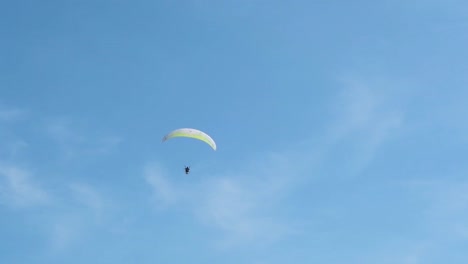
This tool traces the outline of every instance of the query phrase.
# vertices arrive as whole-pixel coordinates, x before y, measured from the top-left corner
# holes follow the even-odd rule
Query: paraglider
[[[170,139],[177,137],[181,137],[192,138],[200,140],[206,143],[214,150],[218,149],[217,148],[215,141],[207,134],[199,130],[191,128],[181,128],[172,131],[164,136],[162,140],[164,142]]]
[[[190,128],[181,128],[172,131],[167,134],[163,137],[162,142],[164,142],[170,139],[178,137],[183,137],[196,139],[201,141],[207,144],[215,151],[216,151],[217,147],[216,143],[209,135],[202,131],[196,129]],[[185,174],[189,174],[190,172],[190,166],[185,166]]]

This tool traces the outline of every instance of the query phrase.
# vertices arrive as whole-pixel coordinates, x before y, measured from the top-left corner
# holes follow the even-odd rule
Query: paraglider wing
[[[184,137],[197,139],[202,141],[206,143],[214,150],[216,150],[216,144],[215,142],[210,136],[203,132],[199,130],[191,128],[181,128],[173,131],[164,136],[162,140],[164,142],[172,138],[179,137]]]

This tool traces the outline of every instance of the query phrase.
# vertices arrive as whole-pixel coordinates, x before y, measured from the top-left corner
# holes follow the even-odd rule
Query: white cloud
[[[17,209],[24,209],[41,206],[42,210],[40,215],[30,212],[32,218],[39,218],[33,223],[37,228],[43,230],[47,236],[43,238],[49,242],[50,248],[54,254],[61,252],[80,242],[82,238],[88,236],[90,230],[97,225],[106,224],[107,219],[105,214],[109,204],[96,189],[89,185],[81,183],[75,183],[68,186],[60,185],[55,187],[55,195],[53,196],[43,188],[32,178],[30,173],[26,170],[15,166],[0,165],[0,204]]]
[[[401,102],[404,101],[401,97],[395,99],[393,95],[384,93],[384,91],[392,90],[389,84],[383,85],[384,81],[363,81],[358,78],[350,77],[343,80],[343,88],[338,97],[330,107],[335,114],[335,118],[332,122],[326,134],[322,148],[323,153],[327,153],[328,156],[336,159],[335,153],[342,152],[342,147],[346,147],[347,158],[343,163],[349,176],[358,174],[366,168],[372,161],[385,142],[393,137],[397,136],[404,123],[404,116]]]
[[[61,152],[61,156],[69,159],[79,157],[94,155],[104,155],[109,154],[116,149],[116,148],[123,140],[123,138],[113,135],[90,136],[88,131],[81,126],[75,123],[70,119],[64,118],[57,118],[55,119],[51,119],[46,122],[45,129],[46,132],[52,140],[56,142]]]
[[[168,180],[167,174],[161,166],[153,163],[146,166],[144,173],[144,177],[147,183],[152,187],[153,191],[153,197],[157,207],[164,207],[175,202],[178,198],[177,190],[172,186],[173,184]]]
[[[0,108],[0,121],[5,121],[5,122],[9,121],[13,121],[17,120],[21,118],[25,115],[25,111],[20,109],[12,108],[6,108],[2,107],[4,108]]]
[[[97,217],[99,217],[107,205],[100,193],[99,193],[92,187],[88,185],[80,183],[74,183],[69,186],[71,193],[73,199],[86,208],[91,210],[95,215]]]
[[[220,230],[224,231],[226,236],[221,239],[219,246],[232,246],[254,244],[262,240],[262,245],[267,245],[287,235],[292,233],[295,227],[284,222],[285,219],[279,218],[277,210],[278,206],[277,202],[281,202],[280,196],[285,192],[287,187],[283,188],[276,186],[277,182],[275,180],[263,179],[265,182],[257,181],[251,181],[244,179],[236,179],[236,177],[224,177],[203,183],[199,190],[200,195],[195,197],[192,209],[197,217],[206,224]],[[262,175],[252,172],[244,175],[239,174],[238,177],[257,177]]]
[[[112,203],[108,200],[94,187],[88,184],[76,182],[62,187],[61,190],[66,192],[60,198],[60,202],[49,208],[48,215],[48,219],[43,228],[47,230],[48,234],[47,240],[52,254],[59,254],[77,246],[91,236],[96,235],[92,232],[99,226],[99,230],[107,230],[112,228],[111,223],[111,210]]]
[[[418,202],[414,209],[420,215],[419,224],[419,228],[425,230],[424,237],[426,243],[420,243],[420,248],[415,248],[404,263],[425,263],[433,254],[433,249],[445,248],[468,241],[468,183],[466,180],[434,179],[419,179],[417,180],[404,180],[401,185],[409,190],[412,195],[413,199],[412,203]]]
[[[426,241],[410,241],[406,240],[404,241],[400,241],[379,251],[371,253],[371,257],[363,263],[371,263],[394,264],[420,264],[427,263],[428,255],[432,249],[432,244]]]
[[[64,251],[70,248],[73,244],[78,242],[80,238],[84,235],[83,224],[79,222],[83,220],[76,215],[71,214],[67,216],[65,215],[58,216],[51,222],[51,226],[49,232],[49,241],[52,252],[56,254]]]
[[[107,154],[114,150],[118,146],[123,142],[123,138],[115,136],[110,136],[98,139],[97,139],[95,144],[96,146],[91,149],[90,152],[93,152],[101,154]]]
[[[26,141],[18,139],[19,140],[12,141],[7,144],[9,151],[10,149],[10,154],[11,156],[15,156],[19,153],[25,149],[26,149],[30,146],[29,145]]]
[[[334,132],[335,138],[340,138],[353,135],[358,132],[374,132],[385,123],[389,123],[397,127],[402,122],[403,114],[400,104],[398,102],[403,98],[392,98],[392,94],[387,94],[383,91],[393,90],[387,85],[382,85],[382,81],[363,81],[358,78],[350,77],[342,80],[343,88],[339,96],[332,106],[337,116],[335,124],[332,128]]]
[[[56,256],[76,247],[89,238],[97,235],[93,232],[97,230],[107,231],[115,229],[113,215],[116,204],[94,186],[81,182],[62,182],[65,178],[52,178],[34,174],[21,164],[29,164],[40,169],[46,168],[36,163],[31,154],[22,155],[25,149],[34,148],[36,143],[27,138],[19,137],[18,131],[29,128],[37,123],[22,124],[16,127],[5,121],[15,121],[24,116],[24,111],[11,109],[5,110],[0,106],[0,121],[6,128],[2,134],[4,143],[0,153],[0,206],[16,210],[4,211],[13,219],[20,217],[22,213],[29,215],[17,225],[33,226],[44,237],[37,238],[43,240],[46,253]],[[123,140],[119,137],[104,135],[97,135],[95,131],[91,131],[71,120],[72,119],[46,119],[44,123],[40,123],[43,134],[34,136],[46,136],[58,145],[58,151],[51,148],[47,151],[52,159],[55,154],[67,158],[80,158],[80,163],[88,156],[110,154]],[[57,164],[63,161],[58,159]]]
[[[438,230],[442,234],[450,239],[454,239],[459,238],[468,239],[466,231],[468,230],[468,182],[464,181],[457,181],[453,182],[441,180],[426,185],[426,193],[429,205],[428,217],[434,227],[434,231]]]
[[[60,120],[56,119],[47,122],[46,127],[46,131],[49,136],[57,143],[61,151],[62,157],[71,158],[76,156],[79,150],[79,146],[85,142],[85,137],[77,133],[76,131],[78,128],[73,129],[70,121],[63,119]]]
[[[12,166],[0,165],[0,172],[1,181],[0,186],[0,191],[2,202],[10,206],[17,207],[21,207],[47,204],[50,200],[49,195],[36,183],[32,180],[29,173],[25,170]]]
[[[185,183],[173,180],[158,166],[153,164],[146,167],[145,176],[146,181],[152,188],[157,202],[161,205],[171,205],[175,208],[183,209],[192,214],[204,225],[223,231],[224,236],[220,238],[219,247],[253,244],[262,240],[261,245],[267,245],[293,232],[296,228],[290,223],[279,217],[278,208],[283,199],[300,180],[301,174],[295,169],[294,164],[276,154],[274,155],[266,155],[252,162],[252,166],[228,174],[214,175],[206,177],[200,176],[199,180],[189,183]]]

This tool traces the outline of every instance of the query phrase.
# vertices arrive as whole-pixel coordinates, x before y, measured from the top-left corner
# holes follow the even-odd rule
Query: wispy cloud
[[[160,208],[172,204],[177,201],[179,197],[178,192],[173,185],[173,183],[169,180],[167,172],[163,169],[161,165],[154,163],[146,165],[144,172],[144,178],[148,184],[152,187],[153,191],[153,198],[156,205]]]
[[[42,233],[47,235],[42,238],[49,243],[50,249],[53,254],[61,252],[80,242],[84,238],[91,235],[91,230],[96,226],[107,223],[107,218],[111,204],[108,200],[104,199],[100,192],[90,185],[82,183],[75,183],[67,185],[56,185],[52,188],[47,189],[41,186],[39,177],[33,177],[29,171],[21,167],[10,165],[0,165],[0,205],[24,211],[31,214],[31,218],[38,219],[34,224],[36,228],[40,229]],[[35,211],[28,211],[28,209],[41,208],[40,215],[36,215]]]
[[[74,157],[77,153],[79,145],[84,143],[85,137],[76,132],[78,129],[75,125],[75,129],[71,129],[73,128],[70,121],[66,119],[55,119],[47,122],[46,127],[46,131],[49,136],[57,143],[62,153],[62,156],[69,158]]]
[[[81,239],[85,232],[83,226],[82,217],[78,214],[60,214],[51,220],[48,229],[48,236],[47,240],[49,244],[48,246],[52,253],[57,254],[61,252],[65,251],[71,247]]]
[[[90,133],[86,129],[75,123],[71,119],[65,118],[58,118],[54,119],[51,119],[46,122],[45,129],[46,132],[53,141],[55,141],[60,149],[62,157],[73,158],[91,155],[103,155],[108,154],[115,150],[118,145],[123,141],[123,138],[115,135],[90,136]]]
[[[0,121],[8,122],[9,121],[15,121],[25,116],[26,113],[25,110],[20,109],[16,108],[12,108],[2,107],[0,104]]]
[[[152,188],[157,201],[164,205],[171,205],[178,208],[182,208],[191,214],[203,224],[223,232],[224,236],[220,238],[218,246],[222,247],[252,244],[261,240],[263,245],[267,245],[279,239],[296,231],[297,227],[279,216],[278,209],[283,197],[293,190],[293,186],[299,182],[300,175],[293,166],[289,165],[289,161],[276,154],[268,154],[251,162],[252,168],[248,165],[238,171],[206,177],[190,184],[178,182],[174,180],[158,166],[152,165],[146,167],[145,178]]]
[[[468,181],[462,180],[439,180],[428,180],[410,181],[408,186],[417,194],[426,200],[426,220],[433,228],[432,230],[436,232],[440,235],[446,236],[450,238],[461,238],[468,239],[467,233],[468,227]]]
[[[402,98],[395,98],[387,92],[392,88],[387,85],[381,84],[385,81],[366,80],[362,80],[358,77],[346,77],[341,82],[343,87],[340,91],[339,95],[333,105],[333,110],[336,114],[335,126],[333,128],[335,137],[340,138],[349,135],[360,135],[358,133],[371,133],[377,130],[384,124],[389,123],[398,126],[403,120],[403,112],[402,105],[398,103],[399,100],[403,101]]]
[[[99,135],[94,131],[90,131],[68,118],[59,119],[53,118],[47,119],[43,122],[20,123],[17,128],[6,122],[1,123],[7,131],[0,157],[0,206],[16,209],[8,212],[14,218],[18,212],[29,214],[29,219],[37,219],[31,223],[43,236],[37,238],[42,240],[49,253],[53,255],[62,253],[71,248],[78,245],[83,241],[93,235],[93,230],[107,230],[112,228],[112,220],[110,216],[114,211],[113,199],[109,199],[95,186],[85,183],[84,179],[71,181],[55,181],[43,174],[35,175],[29,166],[41,172],[44,168],[28,155],[18,155],[27,147],[32,149],[36,146],[41,146],[40,140],[45,138],[54,142],[59,149],[49,148],[48,152],[52,159],[55,152],[60,158],[57,163],[63,162],[62,157],[69,158],[80,158],[80,162],[86,157],[95,155],[105,155],[111,153],[122,142],[122,138],[112,135]],[[18,110],[5,110],[0,107],[0,121],[13,121],[23,116],[25,112]],[[43,133],[30,138],[19,137],[30,133],[20,133],[22,129],[28,129],[39,124]],[[31,139],[38,139],[37,145]],[[28,163],[28,168],[23,165]],[[54,145],[48,143],[49,147]]]
[[[9,206],[18,207],[23,207],[46,204],[51,200],[47,192],[36,183],[32,179],[29,172],[23,169],[14,166],[0,165],[0,179],[1,177],[0,190],[1,198],[3,203]]]
[[[72,198],[79,204],[95,213],[97,217],[106,207],[106,203],[100,193],[96,191],[93,187],[82,183],[74,183],[69,186],[71,192]]]
[[[107,137],[102,137],[96,140],[95,145],[90,151],[93,152],[101,154],[108,154],[113,151],[123,142],[123,138],[118,136],[105,136]]]
[[[413,207],[414,212],[419,218],[417,222],[419,231],[418,235],[410,233],[404,236],[407,243],[399,243],[397,247],[386,253],[380,255],[392,260],[384,263],[403,263],[414,264],[425,263],[434,258],[439,250],[447,250],[458,254],[457,249],[461,243],[466,243],[468,239],[468,182],[465,180],[441,179],[428,179],[423,178],[417,179],[403,180],[401,186],[409,192],[410,203],[415,205]]]
[[[365,257],[366,261],[355,262],[358,263],[373,263],[392,264],[396,263],[401,264],[420,264],[427,263],[428,258],[428,254],[432,249],[432,244],[426,241],[400,241],[396,244],[379,251],[370,253],[370,255],[367,251],[366,255],[371,257]]]
[[[255,244],[256,242],[261,241],[263,246],[267,245],[287,235],[293,234],[297,228],[280,217],[275,204],[282,201],[275,196],[281,196],[285,190],[277,187],[275,182],[265,182],[261,184],[258,182],[250,182],[244,179],[240,180],[236,180],[230,177],[224,177],[204,183],[200,191],[202,194],[193,201],[201,201],[201,204],[192,204],[192,210],[198,218],[206,224],[224,232],[226,236],[221,238],[219,247]],[[250,177],[259,176],[253,172]]]
[[[2,146],[0,150],[0,157],[5,160],[14,160],[16,159],[23,154],[25,154],[27,149],[30,147],[30,144],[26,141],[18,137],[12,136],[5,136],[0,142]]]
[[[64,251],[75,245],[79,244],[82,240],[92,235],[91,232],[96,226],[100,226],[106,228],[108,209],[112,206],[110,202],[106,200],[98,190],[89,184],[74,182],[63,189],[70,195],[61,197],[62,202],[61,206],[55,208],[51,208],[51,215],[47,229],[49,230],[49,240],[52,252],[57,253]]]
[[[367,80],[361,80],[360,78],[351,76],[343,79],[341,82],[343,86],[338,96],[330,106],[336,118],[331,122],[322,147],[324,152],[328,153],[336,161],[337,156],[333,155],[345,148],[347,155],[346,159],[343,163],[350,175],[354,175],[358,174],[370,164],[380,148],[384,145],[386,141],[399,134],[400,129],[404,126],[404,112],[401,103],[404,99],[384,92],[392,89],[383,84],[383,81]]]

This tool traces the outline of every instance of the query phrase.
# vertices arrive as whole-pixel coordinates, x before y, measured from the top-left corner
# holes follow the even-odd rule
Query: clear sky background
[[[0,262],[10,264],[29,263],[167,263],[275,264],[279,263],[380,264],[468,264],[468,1],[456,0],[389,0],[323,1],[209,0],[154,1],[136,0],[26,1],[1,1],[0,7]],[[180,127],[195,127],[209,133],[219,145],[216,152],[198,140],[176,139],[161,144],[161,139],[167,132]],[[192,165],[191,175],[184,175],[183,165]]]

